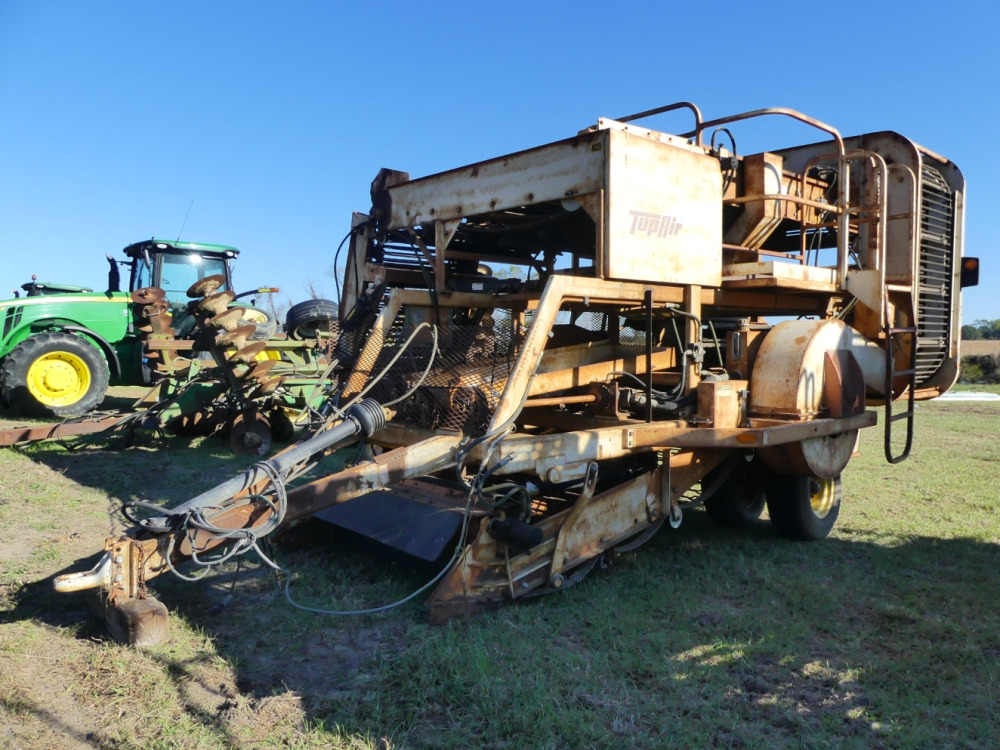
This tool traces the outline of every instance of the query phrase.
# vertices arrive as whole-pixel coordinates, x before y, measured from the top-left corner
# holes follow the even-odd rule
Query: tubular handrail
[[[683,101],[619,118],[614,118],[616,121],[624,123],[683,108],[689,109],[693,112],[695,119],[695,133],[697,133],[697,145],[702,145],[701,132],[703,128],[701,111],[696,105],[690,102]]]
[[[765,108],[702,122],[697,126],[695,130],[682,135],[681,137],[700,137],[701,132],[711,127],[768,115],[782,115],[787,116],[812,126],[831,135],[837,143],[838,153],[842,155],[845,151],[843,140],[838,130],[822,122],[790,108]]]
[[[845,156],[846,152],[843,139],[838,130],[822,122],[790,108],[765,108],[703,122],[693,131],[682,135],[681,137],[695,137],[700,146],[702,132],[706,129],[730,123],[768,115],[780,115],[789,117],[821,130],[831,136],[836,143],[837,148],[838,166],[841,178],[838,188],[838,205],[843,209],[838,216],[838,287],[846,290],[846,271],[848,263],[849,218],[847,186],[849,182],[849,169]]]
[[[805,193],[805,183],[809,170],[815,165],[836,158],[845,163],[856,160],[869,159],[875,166],[881,177],[880,181],[881,189],[877,204],[878,218],[878,241],[874,267],[880,271],[880,283],[884,288],[888,201],[888,166],[884,158],[876,153],[856,148],[841,155],[832,153],[817,156],[809,160],[801,170],[800,179],[800,192]],[[840,256],[838,243],[838,277],[846,279],[847,269],[847,255]],[[848,199],[841,211],[849,217],[865,207],[861,201],[855,206],[851,207],[848,193]],[[805,236],[803,222],[803,242]]]
[[[848,159],[869,159],[875,166],[881,178],[879,182],[880,192],[878,199],[878,211],[879,215],[878,228],[878,239],[875,262],[879,272],[880,289],[884,293],[885,284],[887,231],[888,195],[889,186],[888,181],[888,167],[884,158],[876,153],[863,150],[852,150],[844,156]]]

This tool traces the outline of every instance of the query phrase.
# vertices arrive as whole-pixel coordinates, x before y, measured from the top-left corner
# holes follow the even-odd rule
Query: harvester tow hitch
[[[257,548],[257,540],[276,530],[285,518],[288,507],[284,485],[311,459],[356,437],[368,438],[386,427],[386,412],[375,400],[365,399],[348,408],[343,420],[215,487],[178,506],[165,511],[162,507],[142,502],[126,503],[122,512],[137,525],[132,534],[107,540],[105,554],[92,570],[58,576],[53,583],[56,591],[64,593],[85,590],[96,590],[110,631],[120,640],[139,646],[162,642],[167,636],[166,608],[146,593],[145,581],[168,570],[191,581],[175,569],[178,564],[191,558],[205,567]],[[214,550],[217,556],[212,561],[198,560],[198,556]],[[157,514],[143,519],[136,516],[139,510]]]

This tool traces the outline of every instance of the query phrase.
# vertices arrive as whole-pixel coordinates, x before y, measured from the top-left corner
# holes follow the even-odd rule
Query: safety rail
[[[699,145],[702,143],[702,133],[706,129],[744,120],[770,115],[786,116],[825,132],[833,138],[836,144],[836,154],[838,161],[838,169],[841,177],[838,186],[837,206],[848,206],[847,187],[849,183],[849,170],[843,138],[837,129],[795,110],[787,108],[765,108],[702,122],[696,125],[695,130],[684,134],[680,137],[694,137]],[[847,282],[849,217],[847,211],[842,211],[838,214],[837,271],[837,283],[839,288],[846,289]],[[793,196],[781,195],[782,200],[787,200]]]
[[[697,145],[702,146],[701,134],[702,122],[702,116],[699,108],[693,103],[684,101],[671,104],[619,118],[615,118],[616,121],[624,123],[634,121],[659,114],[684,108],[690,109],[694,113],[697,136]]]

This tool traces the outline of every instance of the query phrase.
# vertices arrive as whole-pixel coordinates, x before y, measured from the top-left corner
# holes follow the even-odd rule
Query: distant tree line
[[[1000,355],[985,354],[966,356],[962,357],[960,375],[960,381],[964,383],[1000,383]],[[995,320],[976,320],[970,325],[963,325],[961,331],[963,340],[1000,340],[1000,319]]]
[[[976,320],[970,325],[963,325],[961,329],[961,336],[963,340],[1000,340],[1000,319],[995,320]]]

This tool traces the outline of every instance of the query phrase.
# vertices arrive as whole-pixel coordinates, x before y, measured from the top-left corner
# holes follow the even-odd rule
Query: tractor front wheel
[[[3,360],[0,382],[4,400],[13,408],[27,414],[51,415],[62,418],[79,416],[93,409],[103,400],[109,384],[109,368],[100,351],[79,336],[61,332],[45,332],[33,336],[20,343]]]

